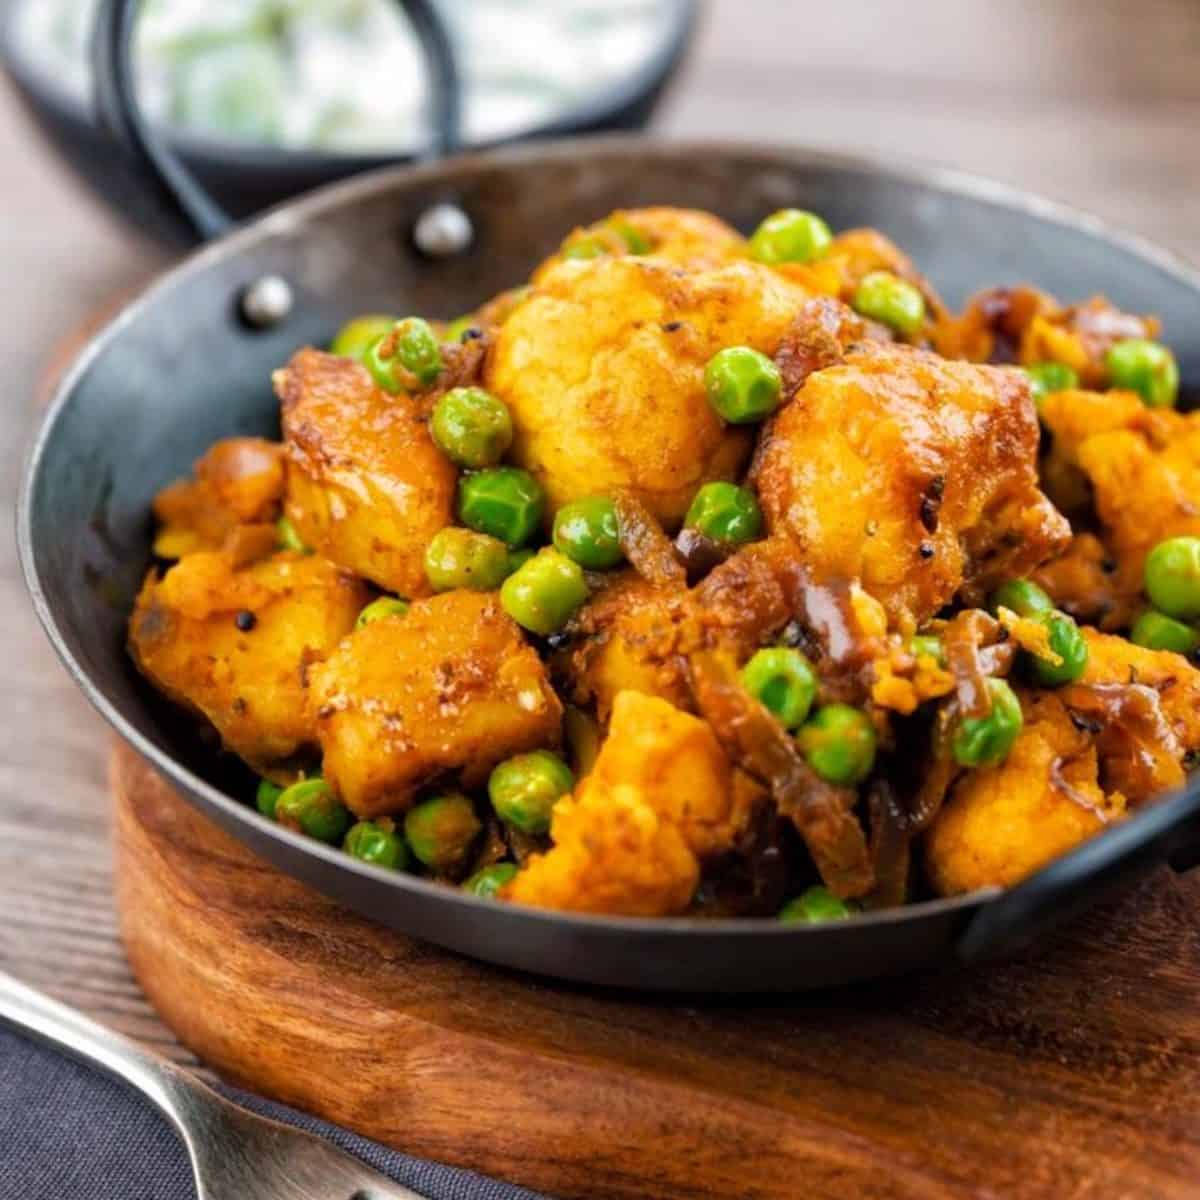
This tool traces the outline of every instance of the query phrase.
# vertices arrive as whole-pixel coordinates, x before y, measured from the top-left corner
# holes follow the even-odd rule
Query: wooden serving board
[[[348,912],[270,867],[189,807],[132,751],[119,743],[112,754],[121,928],[133,970],[160,1014],[190,1048],[228,1079],[411,1153],[469,1167],[563,1197],[616,1200],[1006,1197],[1105,1198],[1197,1197],[1200,1190],[1200,871],[1180,880],[1164,869],[1119,903],[1096,912],[1048,945],[1038,959],[863,985],[818,995],[713,1002],[629,995],[552,984],[478,964],[392,934]]]

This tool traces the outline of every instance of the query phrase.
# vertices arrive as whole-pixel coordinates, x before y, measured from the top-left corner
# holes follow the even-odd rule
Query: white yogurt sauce
[[[395,0],[147,0],[138,33],[139,85],[144,106],[156,120],[190,132],[293,148],[393,152],[417,148],[427,139],[426,94],[420,53]],[[443,11],[454,31],[465,82],[464,131],[467,142],[478,142],[519,134],[619,84],[640,69],[663,43],[674,0],[440,0]],[[25,0],[16,14],[15,32],[31,62],[82,100],[88,96],[87,42],[97,0]]]

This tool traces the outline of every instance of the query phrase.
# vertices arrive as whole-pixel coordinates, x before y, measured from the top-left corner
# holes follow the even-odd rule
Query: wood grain
[[[976,170],[1087,207],[1200,260],[1200,156],[1195,149],[1200,120],[1200,6],[1193,0],[895,0],[844,0],[832,9],[786,0],[709,0],[702,34],[657,123],[670,135],[723,135],[886,151]],[[54,660],[26,600],[11,536],[0,540],[0,647],[3,720],[0,732],[0,965],[183,1063],[196,1061],[151,1011],[123,959],[113,916],[104,727]],[[0,303],[6,406],[0,441],[0,525],[11,530],[16,483],[33,416],[30,400],[53,347],[117,291],[139,284],[166,264],[164,254],[87,197],[29,129],[7,89],[0,85],[0,248],[5,274]],[[1124,1004],[1160,994],[1184,1016],[1196,1011],[1195,981],[1160,963],[1186,926],[1146,943],[1137,961],[1148,967],[1143,979],[1110,972],[1102,954],[1113,945],[1106,925],[1091,923],[1098,959],[1046,960],[1066,1008],[1042,1054],[1067,1058],[1087,1100],[1094,1075],[1104,1094],[1130,1057],[1162,1064],[1163,1081],[1147,1114],[1172,1134],[1187,1039],[1163,1008],[1153,1038],[1130,1047],[1120,1026],[1095,1048],[1070,1025],[1070,1014],[1125,988]],[[980,1051],[1012,1034],[1022,1008],[1022,985],[1007,1007],[1002,973],[921,994],[887,990],[886,1003],[915,1006],[910,1019],[937,1045],[956,1046],[970,1014]],[[842,1104],[822,1116],[829,1141],[860,1139],[854,1109],[875,1104],[871,1068],[851,1087],[840,1071]],[[916,1161],[943,1136],[935,1121],[896,1121],[880,1144]],[[800,1043],[777,1053],[798,1056],[810,1039],[857,1047],[857,1021],[817,1010]],[[1121,914],[1127,923],[1195,899],[1196,884],[1164,880],[1160,891],[1140,894]],[[991,1174],[1014,1178],[1008,1167],[980,1146],[959,1169],[977,1194],[1006,1194]],[[1025,1120],[1015,1100],[1002,1119],[994,1114],[1009,1084],[994,1071],[986,1075],[991,1120]],[[1094,1182],[1059,1195],[1120,1196]],[[1037,1110],[1050,1137],[1060,1117],[1043,1104]],[[696,1036],[711,1027],[685,1014],[682,1026]],[[911,1101],[917,1112],[932,1097],[922,1088]],[[797,1091],[813,1085],[805,1074],[789,1085]],[[1078,1098],[1063,1092],[1058,1102],[1069,1111]],[[860,1195],[848,1181],[839,1195]]]
[[[970,972],[951,970],[813,996],[710,1004],[547,985],[412,942],[355,916],[267,865],[186,805],[133,751],[118,742],[110,765],[117,810],[118,908],[129,961],[151,1000],[186,1045],[223,1075],[404,1150],[499,1175],[565,1198],[604,1196],[615,1200],[803,1196],[925,1200],[962,1195],[1019,1197],[1192,1197],[1200,1177],[1200,874],[1180,880],[1163,870],[1126,903],[1113,905],[1058,937],[1039,958]]]

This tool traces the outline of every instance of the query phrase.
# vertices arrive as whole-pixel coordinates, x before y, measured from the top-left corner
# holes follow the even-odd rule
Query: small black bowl
[[[30,116],[62,158],[110,206],[142,230],[175,244],[192,240],[196,236],[165,217],[160,204],[148,194],[145,174],[129,161],[97,121],[95,113],[29,60],[15,37],[16,16],[22,4],[38,0],[14,0],[0,21],[0,58]],[[360,154],[295,151],[173,132],[165,142],[208,195],[235,220],[243,220],[269,207],[324,184],[385,165],[410,161],[408,154]],[[695,0],[672,0],[667,31],[655,54],[617,87],[505,141],[643,128],[648,122],[666,86],[679,67],[695,29],[699,7]]]

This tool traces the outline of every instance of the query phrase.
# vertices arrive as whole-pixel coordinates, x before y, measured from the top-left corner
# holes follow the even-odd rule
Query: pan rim
[[[395,183],[452,186],[456,178],[485,169],[570,160],[583,152],[593,161],[644,153],[694,157],[735,155],[762,159],[764,166],[787,164],[878,176],[985,203],[1092,236],[1147,262],[1200,295],[1200,271],[1175,252],[1072,206],[977,175],[889,155],[858,154],[787,144],[714,139],[649,138],[638,135],[606,135],[553,141],[465,154],[449,161],[384,167],[335,182],[277,206],[211,244],[194,251],[154,281],[90,340],[57,385],[35,431],[24,460],[16,513],[18,555],[26,588],[41,626],[71,678],[111,728],[187,798],[200,797],[230,821],[344,872],[408,893],[459,906],[465,915],[482,910],[501,920],[617,935],[822,937],[847,929],[888,926],[975,909],[1006,893],[998,888],[916,903],[821,925],[782,924],[774,918],[641,918],[547,910],[516,904],[501,905],[410,875],[385,871],[268,821],[252,807],[207,782],[135,728],[71,651],[44,589],[38,567],[32,520],[34,498],[47,450],[82,381],[94,363],[143,312],[176,286],[262,241],[307,225],[331,210],[389,190]]]

